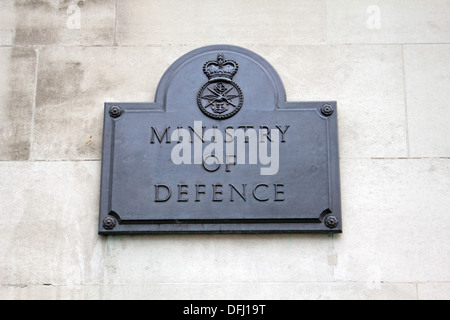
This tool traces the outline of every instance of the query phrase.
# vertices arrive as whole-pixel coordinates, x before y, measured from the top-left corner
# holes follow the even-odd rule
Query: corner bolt
[[[335,229],[337,227],[339,223],[338,219],[334,216],[330,216],[326,218],[325,223],[326,226],[331,229]]]
[[[112,118],[117,118],[119,117],[123,114],[123,110],[118,106],[114,106],[109,109],[109,113]]]
[[[112,230],[116,227],[117,221],[113,217],[109,216],[103,220],[103,225],[104,229],[108,230]]]
[[[321,108],[321,113],[325,116],[329,117],[330,116],[334,113],[334,110],[332,106],[327,104],[325,105]]]

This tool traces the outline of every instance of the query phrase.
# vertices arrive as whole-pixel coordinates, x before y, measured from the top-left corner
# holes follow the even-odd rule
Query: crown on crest
[[[225,60],[225,56],[221,53],[217,55],[217,60],[208,61],[203,68],[204,73],[206,74],[209,80],[220,78],[225,78],[231,80],[238,71],[239,66],[237,62],[233,60]]]

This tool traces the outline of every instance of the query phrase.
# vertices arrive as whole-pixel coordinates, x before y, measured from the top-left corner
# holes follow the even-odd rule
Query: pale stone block
[[[102,293],[103,299],[114,299],[125,296],[130,299],[146,299],[150,297],[153,299],[159,299],[202,300],[206,299],[223,300],[351,300],[358,299],[369,300],[392,299],[404,299],[411,300],[416,299],[416,288],[414,284],[384,284],[377,289],[373,289],[369,288],[362,283],[338,282],[308,282],[298,283],[292,282],[290,283],[248,283],[226,284],[159,284],[132,286],[128,285],[122,286],[108,286]]]
[[[0,160],[28,160],[30,151],[30,144],[34,101],[36,65],[36,51],[32,48],[0,48]]]
[[[220,1],[196,0],[181,1],[177,0],[159,0],[153,1],[131,0],[118,0],[117,37],[119,45],[195,45],[200,46],[214,44],[230,44],[239,45],[258,44],[281,45],[316,44],[325,42],[326,22],[326,9],[325,0],[285,0],[281,1],[263,0],[252,0],[242,1],[238,0]]]
[[[450,300],[450,282],[432,282],[428,283],[418,283],[418,296],[420,300]]]
[[[174,60],[194,48],[178,47],[152,47],[148,48],[46,48],[41,50],[37,100],[35,140],[32,151],[32,159],[99,159],[101,150],[101,131],[103,112],[103,103],[108,101],[137,102],[152,101],[161,76]],[[279,47],[255,46],[250,48],[269,60],[279,72],[286,86],[289,101],[338,100],[341,156],[346,157],[401,157],[407,155],[403,76],[401,47],[357,46],[299,46]]]
[[[338,109],[340,156],[345,158],[350,157],[407,157],[406,119],[401,46],[392,46],[352,45],[350,46],[301,46],[275,47],[254,46],[249,48],[266,58],[280,74],[286,88],[288,101],[337,101]]]
[[[11,46],[13,43],[15,35],[16,16],[14,8],[13,1],[5,0],[0,0],[0,46]]]
[[[0,162],[0,235],[0,284],[5,285],[36,285],[79,284],[85,281],[91,281],[92,276],[96,278],[101,270],[101,258],[96,250],[100,180],[100,162]]]
[[[43,48],[40,53],[39,74],[37,89],[34,141],[32,148],[31,158],[40,160],[57,159],[69,160],[78,159],[100,159],[101,155],[104,102],[153,102],[159,81],[166,70],[178,57],[190,51],[190,48],[183,47],[169,48],[135,48],[91,47],[87,48],[71,47],[59,47],[57,48]]]
[[[450,217],[445,210],[450,204],[448,195],[450,188],[450,159],[371,160],[355,160],[343,159],[341,163],[343,217],[345,218],[344,233],[333,238],[334,253],[338,256],[338,263],[334,269],[336,279],[346,281],[364,281],[371,286],[377,286],[384,282],[407,282],[450,281],[450,256],[445,253],[450,251],[449,232]]]
[[[206,284],[202,283],[180,284],[149,284],[89,285],[67,286],[42,285],[38,286],[34,285],[28,286],[24,285],[0,286],[0,299],[29,300],[37,299],[44,300],[62,299],[67,300],[93,299],[110,300],[124,299],[129,300],[255,300],[382,300],[413,300],[417,298],[416,285],[411,283],[382,283],[379,288],[368,288],[364,283],[350,282],[312,282],[296,283],[236,283],[228,284],[218,283]]]
[[[404,48],[405,62],[406,86],[408,113],[408,126],[409,132],[410,154],[413,157],[450,157],[450,110],[450,45],[411,45]]]
[[[222,283],[263,282],[271,281],[278,282],[303,281],[333,281],[333,267],[328,265],[327,256],[330,252],[331,240],[330,236],[321,235],[200,235],[174,236],[129,236],[101,238],[101,245],[105,248],[103,252],[103,264],[104,278],[94,280],[104,284],[178,283]]]
[[[38,1],[18,0],[0,0],[0,7],[4,19],[0,19],[0,35],[1,43],[16,45],[113,45],[115,34],[115,0],[103,0],[99,1],[79,0],[42,0]]]
[[[60,285],[45,284],[41,285],[6,285],[0,286],[0,300],[97,300],[101,298],[100,292],[103,291],[103,287],[93,286],[69,285]],[[120,299],[127,298],[124,297]]]
[[[328,20],[328,28],[327,37],[328,43],[445,43],[450,42],[450,4],[450,0],[413,0],[403,1],[381,0],[327,0]]]

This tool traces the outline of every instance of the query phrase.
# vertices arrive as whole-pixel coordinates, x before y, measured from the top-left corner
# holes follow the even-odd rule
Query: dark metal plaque
[[[245,49],[232,46],[212,46],[196,50],[180,58],[167,70],[158,87],[155,103],[105,103],[105,111],[99,234],[212,233],[342,233],[336,102],[286,102],[285,90],[278,74],[263,58]]]

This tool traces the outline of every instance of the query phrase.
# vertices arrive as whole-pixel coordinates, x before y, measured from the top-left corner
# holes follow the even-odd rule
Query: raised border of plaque
[[[285,89],[277,72],[267,61],[257,54],[246,49],[228,45],[217,45],[197,49],[179,58],[162,77],[153,103],[105,103],[99,225],[99,235],[133,234],[236,233],[342,233],[337,115],[337,103],[333,101],[311,102],[287,102]],[[205,132],[212,130],[214,138],[210,137],[209,145],[214,148],[231,136],[232,129],[237,135],[238,129],[244,131],[245,154],[241,159],[242,163],[228,162],[227,153],[224,160],[208,165],[203,157],[206,144]],[[270,143],[277,142],[266,149],[266,160],[278,152],[279,157],[269,164],[257,158],[253,163],[251,157],[257,153],[261,157],[262,142]],[[192,161],[186,158],[176,164],[171,157],[181,155],[177,150],[191,150]],[[252,149],[250,136],[254,131],[259,146]],[[200,163],[195,156],[198,141],[202,153]],[[216,148],[211,157],[219,159]]]

